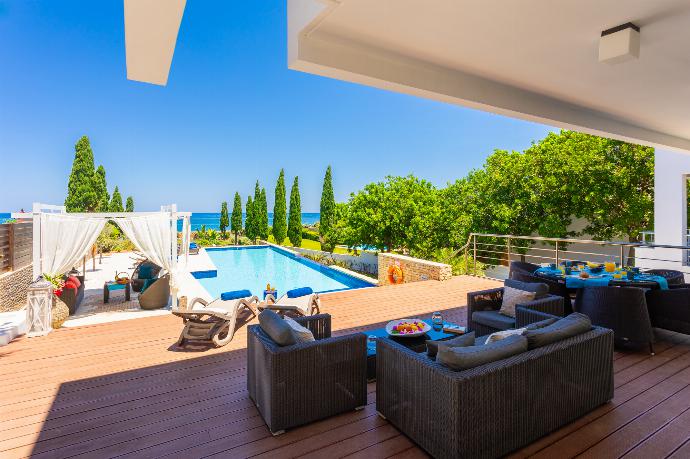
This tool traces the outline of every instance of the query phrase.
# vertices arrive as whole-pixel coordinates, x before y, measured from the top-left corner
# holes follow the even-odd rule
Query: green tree
[[[284,170],[281,169],[275,188],[275,197],[272,232],[277,244],[282,244],[287,236],[287,215],[286,192],[284,174]]]
[[[334,208],[332,224],[327,234],[322,237],[321,250],[333,252],[337,244],[343,244],[352,239],[350,229],[348,222],[349,205],[346,203],[336,203]]]
[[[230,224],[229,220],[228,209],[227,201],[223,201],[221,205],[221,209],[220,220],[219,224],[222,237],[226,239],[226,231]]]
[[[293,246],[297,247],[301,247],[302,237],[301,208],[301,202],[299,190],[298,177],[295,177],[291,190],[289,209],[289,214],[287,234],[290,241]]]
[[[68,212],[90,212],[97,211],[102,197],[98,192],[98,186],[96,183],[96,175],[94,165],[94,156],[87,136],[82,136],[75,145],[75,155],[68,183],[68,192],[65,201],[65,207]]]
[[[239,243],[238,242],[238,234],[242,229],[242,203],[241,198],[238,192],[236,192],[234,197],[234,201],[232,213],[231,218],[231,229],[234,234],[235,238],[235,244]]]
[[[110,198],[107,188],[106,176],[106,172],[103,166],[99,165],[95,172],[94,183],[96,191],[98,197],[98,206],[97,210],[101,212],[107,212],[109,204]]]
[[[258,180],[256,180],[253,200],[252,227],[252,234],[254,235],[254,239],[257,239],[261,237],[261,225],[262,219],[261,215],[262,211],[261,198],[261,190],[260,185]]]
[[[110,212],[123,212],[124,210],[122,199],[118,187],[116,186],[113,192],[110,204],[108,210]]]
[[[246,206],[245,229],[245,236],[252,241],[256,240],[256,236],[254,230],[254,205],[251,196],[248,196]]]
[[[126,204],[125,209],[126,212],[134,212],[134,201],[132,196],[128,196],[126,200]]]
[[[269,234],[268,217],[267,198],[265,188],[262,188],[260,194],[260,199],[258,222],[258,233],[260,238],[267,241]]]
[[[320,204],[320,217],[319,232],[322,245],[328,245],[327,249],[334,250],[327,241],[329,232],[334,224],[335,200],[332,182],[332,172],[330,164],[327,168],[324,179]]]

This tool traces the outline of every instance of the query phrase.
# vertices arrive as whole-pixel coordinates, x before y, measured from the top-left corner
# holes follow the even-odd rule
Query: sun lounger
[[[194,298],[186,309],[173,310],[173,314],[183,319],[184,327],[178,341],[178,345],[184,345],[187,340],[204,341],[209,341],[219,348],[232,340],[235,330],[235,326],[238,314],[245,310],[249,310],[253,315],[257,314],[256,308],[259,299],[246,290],[242,291],[224,293],[221,297],[209,303],[200,298]]]
[[[271,295],[267,295],[265,302],[259,305],[259,310],[268,309],[273,310],[281,314],[290,313],[300,316],[308,316],[320,313],[320,299],[318,294],[313,292],[309,287],[291,290],[277,300]]]

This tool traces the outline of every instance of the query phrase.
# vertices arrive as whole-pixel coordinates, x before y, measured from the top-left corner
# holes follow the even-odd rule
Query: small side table
[[[110,292],[117,290],[125,290],[125,301],[130,301],[130,282],[122,284],[113,281],[109,281],[104,283],[103,292],[103,300],[104,304],[109,302]]]
[[[278,299],[277,292],[277,290],[273,289],[275,290],[264,290],[263,293],[263,299],[265,300],[268,295],[272,295],[276,300]]]

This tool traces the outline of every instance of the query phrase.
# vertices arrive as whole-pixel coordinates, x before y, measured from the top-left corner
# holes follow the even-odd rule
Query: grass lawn
[[[302,238],[301,248],[321,251],[321,245],[319,241],[314,241]],[[346,249],[337,247],[335,248],[334,253],[343,254],[347,254],[350,252]],[[291,241],[287,238],[280,245],[288,247],[292,247]],[[272,243],[276,243],[273,235],[269,235],[268,241]]]

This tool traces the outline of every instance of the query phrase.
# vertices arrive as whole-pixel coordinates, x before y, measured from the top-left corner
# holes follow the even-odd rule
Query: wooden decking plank
[[[690,430],[690,409],[686,409],[682,414],[678,416],[645,440],[637,445],[624,456],[627,459],[631,459],[636,458],[643,459],[668,456],[687,441]]]
[[[399,434],[384,441],[370,446],[345,457],[352,459],[387,458],[398,453],[405,451],[414,446],[414,443],[404,435]]]

